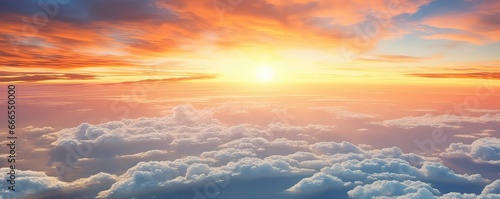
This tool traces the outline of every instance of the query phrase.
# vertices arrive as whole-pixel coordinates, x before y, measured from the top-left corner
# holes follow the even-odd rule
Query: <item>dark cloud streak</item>
[[[22,74],[16,73],[0,72],[1,76],[10,76],[8,77],[2,77],[0,78],[0,82],[36,82],[52,80],[87,80],[96,79],[97,76],[92,75],[80,74],[74,74],[68,73],[64,74],[50,73],[32,73],[26,74],[20,75]]]

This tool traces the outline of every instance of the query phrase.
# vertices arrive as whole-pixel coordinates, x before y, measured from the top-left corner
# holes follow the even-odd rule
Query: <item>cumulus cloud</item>
[[[458,143],[451,143],[447,149],[439,155],[444,157],[451,158],[469,158],[475,162],[495,164],[500,164],[500,139],[492,137],[488,137],[486,138],[481,138],[475,141],[470,144],[465,144],[460,142]]]
[[[109,184],[115,182],[117,178],[117,176],[104,173],[100,173],[84,178],[79,179],[73,182],[67,182],[61,181],[55,177],[47,175],[43,172],[27,170],[17,170],[15,181],[16,181],[15,186],[16,191],[11,191],[7,188],[8,184],[4,182],[4,186],[0,194],[0,198],[20,198],[38,194],[46,192],[55,191],[59,191],[71,189],[80,189],[87,186],[91,185],[102,184]],[[1,168],[0,171],[3,174],[9,173],[11,169],[7,168]]]
[[[500,194],[500,180],[496,180],[490,184],[486,186],[482,192],[482,194]]]
[[[18,171],[18,173],[15,180],[17,185],[16,184],[16,189],[20,191],[16,192],[13,192],[7,189],[6,184],[4,188],[1,192],[3,198],[13,198],[16,196],[20,196],[32,194],[43,191],[53,190],[56,189],[60,189],[68,186],[68,184],[60,181],[55,177],[51,177],[42,172],[32,171]],[[4,174],[10,172],[10,169],[6,168],[2,168],[0,171]]]
[[[173,162],[168,161],[160,162],[142,162],[131,168],[124,174],[119,179],[116,183],[112,185],[110,189],[99,193],[99,198],[104,198],[125,192],[132,192],[139,189],[144,188],[152,189],[153,188],[167,187],[176,185],[193,184],[211,179],[219,179],[223,176],[237,176],[241,178],[271,177],[276,176],[284,176],[297,175],[303,173],[311,173],[311,170],[298,168],[292,166],[283,160],[250,158],[243,158],[235,162],[231,162],[226,165],[219,167],[212,167],[204,163],[199,163],[204,160],[197,158],[188,158],[184,159],[179,159]]]
[[[68,153],[63,150],[70,146],[77,152],[89,152],[73,158],[79,160],[71,174],[76,180],[65,182],[37,171],[31,176],[41,176],[37,186],[26,188],[25,194],[34,194],[46,191],[55,193],[59,190],[99,180],[105,181],[101,190],[93,190],[92,194],[101,198],[140,196],[144,191],[158,193],[176,190],[191,190],[195,187],[211,182],[236,182],[245,180],[282,179],[290,185],[282,188],[269,187],[274,193],[285,194],[302,194],[319,191],[343,190],[346,197],[365,198],[372,196],[391,197],[437,197],[447,193],[441,192],[442,184],[453,185],[473,185],[486,186],[489,181],[477,174],[463,174],[455,172],[437,160],[410,153],[404,153],[399,147],[393,147],[378,149],[362,144],[357,145],[346,141],[318,141],[317,135],[330,132],[336,127],[324,125],[311,124],[300,126],[278,123],[265,126],[259,126],[246,124],[226,125],[214,119],[211,111],[196,109],[188,104],[172,108],[172,114],[164,117],[150,118],[127,119],[99,124],[83,124],[53,133],[55,140],[52,144],[53,150],[51,154],[54,165],[64,164]],[[467,152],[488,161],[495,158],[489,149],[472,149],[476,147],[489,147],[495,149],[496,140],[478,140],[476,144],[472,144]],[[498,183],[486,187],[483,196],[492,195]],[[99,173],[100,167],[95,165],[107,165],[108,173]],[[468,193],[451,193],[468,198]],[[9,197],[8,192],[1,192],[3,197]],[[466,151],[466,145],[457,147]],[[90,152],[84,150],[86,146],[91,148]],[[109,167],[111,161],[113,167]]]
[[[306,178],[302,180],[298,183],[287,190],[287,191],[296,192],[312,191],[331,188],[344,187],[344,182],[340,179],[338,177],[323,173],[317,173],[312,176],[313,177]]]
[[[439,190],[432,187],[431,184],[418,181],[408,181],[381,180],[373,183],[361,186],[359,186],[347,192],[351,198],[369,199],[374,198],[388,199],[391,198],[403,199],[410,198],[423,198],[446,199],[452,198],[457,199],[491,199],[500,197],[500,194],[496,193],[488,192],[489,188],[494,186],[498,187],[498,180],[486,186],[486,187],[480,195],[466,193],[464,194],[456,192],[452,192],[444,194],[442,194]]]
[[[484,183],[488,182],[479,175],[461,175],[454,172],[439,162],[424,162],[421,167],[413,166],[409,163],[413,160],[407,160],[379,154],[375,155],[376,152],[369,151],[362,156],[357,156],[351,153],[351,157],[341,160],[330,157],[326,159],[334,165],[323,167],[320,171],[320,175],[309,178],[305,178],[305,182],[294,185],[293,190],[301,190],[301,185],[305,185],[309,190],[312,181],[316,181],[318,177],[322,176],[322,179],[327,174],[337,177],[340,181],[345,182],[346,187],[356,184],[366,184],[381,180],[394,180],[398,181],[413,180],[418,180],[428,182],[470,183]],[[342,156],[344,155],[338,154],[332,156]],[[438,179],[436,176],[440,176]]]
[[[401,156],[400,150],[381,150],[365,151],[350,143],[323,142],[310,147],[312,153],[298,152],[286,156],[278,155],[262,158],[256,158],[254,153],[242,153],[238,155],[230,154],[235,150],[227,150],[223,156],[223,151],[204,153],[204,158],[214,158],[221,157],[222,161],[218,161],[220,166],[214,166],[214,162],[207,162],[201,163],[202,159],[196,158],[178,159],[174,161],[141,163],[130,169],[108,190],[100,193],[100,197],[108,197],[118,193],[135,190],[143,181],[147,181],[148,187],[154,188],[200,182],[221,175],[229,175],[231,179],[304,175],[313,175],[306,178],[286,190],[293,192],[304,192],[323,189],[351,187],[357,184],[362,184],[384,180],[419,180],[431,182],[464,183],[487,183],[480,175],[465,175],[457,174],[439,162],[424,162],[421,168],[413,166]],[[250,148],[265,148],[266,142],[261,139],[259,146]],[[317,161],[316,168],[310,164],[302,164],[308,161]],[[230,144],[222,147],[229,149],[235,145]],[[159,179],[153,176],[168,176]],[[232,162],[227,160],[233,158]],[[168,174],[161,174],[167,172]]]
[[[496,180],[486,186],[485,187],[479,195],[474,194],[462,193],[453,192],[445,194],[436,198],[443,199],[453,198],[466,199],[491,199],[500,198],[500,180]]]
[[[382,181],[377,181],[371,184],[356,187],[352,190],[348,191],[349,196],[353,198],[365,199],[376,198],[431,198],[435,195],[440,193],[438,190],[433,188],[429,184],[418,181],[405,181],[401,182],[397,181],[388,181],[384,180]]]
[[[318,154],[331,155],[336,154],[361,153],[362,151],[360,148],[348,142],[343,141],[345,142],[340,143],[330,142],[322,142],[313,144],[310,148],[310,149],[313,153]]]

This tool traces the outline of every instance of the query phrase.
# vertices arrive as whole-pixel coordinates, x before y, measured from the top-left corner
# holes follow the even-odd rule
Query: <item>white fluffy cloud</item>
[[[312,176],[313,177],[306,178],[302,180],[298,183],[287,190],[288,191],[295,192],[312,191],[324,189],[329,188],[336,188],[343,187],[345,186],[343,181],[337,177],[329,174],[323,173],[317,173]]]
[[[318,154],[330,155],[337,154],[342,153],[340,154],[353,153],[361,153],[362,151],[360,148],[348,142],[343,141],[345,142],[340,143],[332,142],[322,142],[311,145],[310,149],[313,153]]]
[[[293,192],[303,192],[326,189],[339,188],[354,188],[353,197],[358,196],[354,194],[360,185],[368,185],[380,181],[394,180],[398,182],[410,181],[403,184],[409,186],[403,190],[416,190],[414,194],[423,194],[419,190],[421,185],[420,181],[431,182],[486,184],[487,180],[483,179],[480,175],[467,175],[457,174],[441,163],[424,161],[421,167],[412,166],[406,159],[408,156],[395,149],[365,151],[350,143],[324,142],[310,145],[311,152],[297,152],[287,155],[275,155],[263,158],[252,157],[259,153],[255,148],[265,151],[267,146],[272,146],[272,142],[261,140],[256,148],[252,140],[248,140],[251,152],[241,151],[235,154],[238,150],[230,147],[241,147],[240,144],[235,145],[231,144],[222,146],[225,148],[217,151],[204,152],[201,158],[193,157],[177,159],[173,162],[169,161],[141,163],[130,169],[109,189],[100,193],[99,197],[109,197],[116,193],[131,192],[143,186],[153,188],[196,183],[223,175],[227,175],[234,179],[301,175],[306,177],[296,184],[286,190]],[[429,188],[433,196],[440,193],[433,188]],[[215,161],[206,161],[211,158]],[[154,176],[163,176],[159,178]],[[303,164],[307,162],[311,164]]]
[[[420,168],[410,165],[409,161],[398,158],[388,157],[380,158],[380,154],[374,155],[379,157],[373,157],[374,153],[370,151],[361,158],[353,154],[351,158],[334,163],[333,165],[322,168],[320,172],[311,177],[304,179],[289,189],[294,191],[303,190],[311,190],[315,184],[319,187],[326,186],[319,182],[330,176],[334,176],[336,181],[345,183],[346,187],[356,184],[368,184],[382,180],[394,180],[400,182],[410,180],[432,182],[463,183],[476,183],[483,184],[488,182],[479,175],[461,175],[454,172],[440,162],[424,162]],[[344,156],[341,154],[336,154],[330,156]]]
[[[486,186],[482,192],[482,194],[500,194],[500,180],[496,180],[490,184]]]
[[[387,198],[385,199],[393,198],[397,198],[401,199],[406,198],[432,198],[436,195],[439,194],[439,190],[433,188],[429,184],[418,181],[409,181],[409,180],[401,182],[392,180],[391,181],[385,180],[377,181],[370,184],[355,187],[353,190],[348,191],[349,196],[353,198],[365,199],[378,198]]]
[[[449,158],[469,158],[476,162],[485,163],[496,164],[500,164],[500,139],[492,137],[486,138],[481,138],[475,141],[470,144],[458,143],[452,143],[445,151],[441,153],[441,156]]]
[[[32,171],[18,171],[15,179],[16,185],[16,192],[13,192],[7,189],[7,183],[4,183],[4,187],[1,191],[1,198],[12,198],[29,195],[43,191],[54,190],[69,186],[68,183],[61,182],[55,177],[51,177],[42,172]],[[1,168],[0,172],[5,175],[6,173],[10,172],[10,169],[6,168]],[[7,179],[9,176],[7,176],[3,179]]]
[[[55,177],[47,176],[44,172],[25,170],[16,170],[15,186],[16,192],[10,191],[7,187],[8,183],[4,183],[4,187],[0,192],[0,198],[23,198],[32,195],[36,195],[43,192],[52,191],[57,191],[75,189],[79,189],[90,185],[103,184],[111,184],[117,180],[117,176],[104,173],[100,173],[90,176],[86,178],[82,178],[73,182],[67,182],[61,181]],[[5,174],[11,171],[9,168],[1,168],[0,173]],[[8,176],[4,178],[5,180]]]
[[[500,194],[497,193],[485,192],[489,187],[496,186],[498,190],[498,180],[487,186],[480,195],[464,193],[466,194],[454,192],[443,194],[437,189],[433,188],[430,184],[419,181],[409,181],[381,180],[373,183],[360,186],[358,186],[347,192],[351,198],[368,199],[374,198],[385,199],[406,199],[410,198],[415,199],[419,198],[432,199],[492,199],[499,198]]]
[[[228,178],[232,181],[240,179],[256,179],[274,177],[280,178],[295,177],[302,179],[293,182],[291,186],[275,191],[298,194],[307,192],[336,189],[349,190],[348,195],[355,198],[367,198],[371,196],[396,196],[408,198],[430,196],[435,197],[444,195],[432,183],[446,183],[451,186],[456,183],[485,185],[489,182],[479,175],[458,174],[438,161],[410,153],[405,153],[398,147],[375,149],[362,145],[356,145],[348,142],[318,141],[317,135],[331,132],[334,126],[312,124],[301,126],[277,123],[266,126],[243,124],[231,126],[225,125],[214,119],[211,112],[206,110],[197,110],[189,105],[173,107],[172,114],[164,117],[129,119],[93,125],[85,123],[73,128],[60,130],[52,135],[58,135],[52,145],[55,149],[52,155],[55,162],[64,163],[66,153],[57,152],[67,146],[75,147],[90,146],[92,150],[78,158],[84,165],[99,161],[104,162],[111,160],[117,163],[115,169],[121,173],[90,175],[82,176],[74,182],[63,182],[39,172],[32,176],[41,175],[43,180],[34,181],[32,188],[26,188],[25,193],[35,193],[48,190],[54,190],[85,183],[90,179],[97,178],[110,183],[104,190],[93,194],[102,198],[119,196],[139,191],[157,188],[163,190],[174,187],[188,189],[211,180]],[[478,144],[457,147],[462,150],[486,160],[494,159],[487,147],[497,150],[493,146],[498,142],[489,140],[477,140]],[[497,183],[484,188],[483,196],[494,195],[498,187]],[[97,173],[94,168],[82,166],[78,170],[95,170],[86,173]],[[463,193],[450,193],[464,197],[470,196]],[[124,159],[134,164],[119,164]],[[150,157],[161,159],[156,161],[144,160]],[[7,192],[2,192],[2,197],[8,197]]]
[[[174,162],[166,161],[142,162],[128,170],[125,174],[121,175],[116,183],[112,185],[110,189],[99,193],[99,198],[106,198],[117,194],[131,192],[145,188],[154,188],[167,187],[177,185],[194,184],[212,179],[219,179],[223,176],[245,178],[285,176],[304,174],[311,174],[313,170],[294,167],[282,160],[276,159],[243,158],[235,162],[230,162],[222,167],[215,167],[205,163],[204,159],[192,157],[175,160]]]

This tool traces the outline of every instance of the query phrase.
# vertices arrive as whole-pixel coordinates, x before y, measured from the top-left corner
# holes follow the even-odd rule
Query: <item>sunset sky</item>
[[[7,112],[7,85],[16,84],[18,144],[18,193],[10,192],[3,183],[0,198],[148,198],[197,199],[271,198],[275,199],[370,198],[377,196],[411,198],[500,198],[500,0],[138,0],[2,0],[0,4],[0,94],[1,113]],[[2,174],[8,172],[7,147],[2,147]],[[8,127],[2,122],[0,135],[6,138]],[[0,114],[0,121],[7,121],[7,114]]]
[[[1,49],[2,82],[77,83],[83,82],[102,83],[132,81],[151,79],[187,78],[216,81],[255,81],[254,74],[263,66],[272,67],[279,81],[330,81],[341,79],[355,80],[362,76],[363,81],[386,79],[417,82],[446,78],[462,78],[455,83],[470,78],[499,77],[498,70],[500,61],[498,56],[500,35],[498,13],[500,4],[494,0],[433,1],[429,0],[407,1],[390,1],[386,0],[366,1],[277,0],[259,1],[233,0],[228,2],[222,1],[185,1],[171,0],[120,1],[116,0],[100,1],[68,1],[52,5],[54,1],[49,1],[41,6],[28,0],[16,1],[1,1],[2,28]],[[149,77],[141,72],[155,66],[155,77]]]

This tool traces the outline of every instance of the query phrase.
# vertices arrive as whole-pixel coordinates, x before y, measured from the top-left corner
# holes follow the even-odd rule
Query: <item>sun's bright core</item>
[[[273,80],[275,75],[275,72],[273,68],[268,66],[262,66],[257,70],[256,75],[256,77],[258,81],[263,82],[269,82]]]

